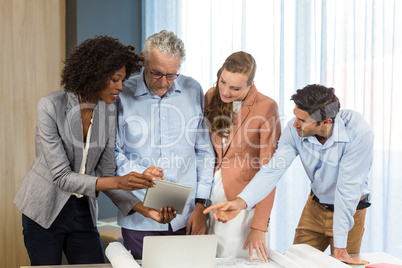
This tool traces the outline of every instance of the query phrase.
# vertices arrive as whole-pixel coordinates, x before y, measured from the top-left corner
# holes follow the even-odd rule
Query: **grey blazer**
[[[14,202],[23,214],[45,228],[49,228],[73,193],[83,194],[88,200],[94,226],[96,224],[98,208],[96,198],[98,194],[95,189],[98,177],[115,176],[115,154],[116,110],[114,104],[109,105],[101,100],[94,106],[92,133],[86,167],[86,174],[79,174],[83,153],[83,135],[80,108],[78,97],[74,94],[63,90],[59,90],[49,94],[41,99],[37,106],[37,122],[35,144],[35,158],[31,168],[24,178],[20,187],[15,197]],[[111,190],[103,192],[111,199],[124,215],[131,214],[133,206],[140,201],[129,191],[119,190]],[[96,177],[90,175],[95,173]]]

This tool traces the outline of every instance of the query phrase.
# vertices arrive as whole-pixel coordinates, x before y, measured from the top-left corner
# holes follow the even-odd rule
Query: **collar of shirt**
[[[144,68],[138,78],[138,83],[137,88],[134,94],[134,97],[145,95],[149,95],[153,98],[160,98],[160,97],[148,89],[148,88],[145,83],[144,72],[145,69]],[[179,77],[174,80],[172,86],[166,93],[164,97],[168,97],[174,93],[174,92],[181,93],[181,88],[178,82]]]
[[[331,137],[327,140],[323,146],[323,148],[328,148],[332,146],[335,142],[350,142],[350,139],[345,126],[345,123],[339,115],[339,112],[337,116],[336,115],[335,121],[333,125],[333,129]],[[306,137],[302,137],[303,141],[307,140],[309,142],[314,144],[321,145],[321,144],[317,139],[315,136],[310,136]]]

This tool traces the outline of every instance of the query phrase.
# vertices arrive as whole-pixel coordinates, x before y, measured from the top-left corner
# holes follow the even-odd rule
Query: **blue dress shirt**
[[[192,78],[181,75],[175,79],[171,88],[163,98],[149,91],[145,84],[143,73],[128,79],[124,84],[124,89],[117,102],[118,114],[118,124],[116,142],[116,153],[117,175],[124,175],[132,171],[142,173],[148,168],[154,166],[162,168],[164,172],[164,180],[192,187],[192,192],[183,214],[176,217],[171,223],[173,231],[186,227],[189,217],[195,206],[195,198],[209,199],[213,180],[214,155],[206,122],[203,118],[204,96],[200,84]],[[168,224],[161,224],[138,213],[135,213],[125,217],[119,211],[118,216],[118,224],[125,228],[135,230],[160,231],[168,230]],[[132,191],[139,199],[143,200],[146,190]]]
[[[293,126],[295,119],[291,120],[287,125],[280,138],[278,147],[273,157],[268,164],[263,166],[239,196],[247,203],[248,208],[252,207],[270,193],[295,158],[299,155],[303,166],[311,183],[311,189],[319,199],[321,203],[334,204],[334,224],[333,228],[334,238],[334,246],[340,248],[346,248],[348,232],[354,225],[353,216],[360,198],[369,193],[368,186],[368,174],[371,167],[373,155],[373,141],[374,135],[370,126],[359,113],[349,110],[341,110],[335,119],[332,136],[322,145],[315,136],[300,137]]]

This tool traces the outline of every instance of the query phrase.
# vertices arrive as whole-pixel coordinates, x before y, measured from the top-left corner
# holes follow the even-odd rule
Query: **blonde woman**
[[[281,131],[277,105],[274,100],[258,92],[253,81],[256,70],[256,63],[251,54],[240,51],[232,54],[228,57],[218,72],[216,86],[211,88],[206,95],[206,108],[205,112],[210,126],[210,133],[216,156],[216,163],[214,177],[214,184],[211,195],[211,199],[214,204],[227,200],[232,200],[240,193],[259,170],[262,165],[267,164],[274,153]],[[248,257],[253,262],[254,249],[259,259],[263,262],[267,262],[266,234],[268,230],[268,223],[274,200],[275,192],[272,193],[250,210],[244,211],[235,219],[222,225],[211,216],[208,231],[219,236],[217,257]]]

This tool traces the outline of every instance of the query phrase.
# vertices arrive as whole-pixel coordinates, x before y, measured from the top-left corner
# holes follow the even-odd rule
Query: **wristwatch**
[[[210,199],[206,199],[196,198],[195,201],[195,203],[199,203],[203,205],[206,209],[207,208],[212,205],[212,203]]]

